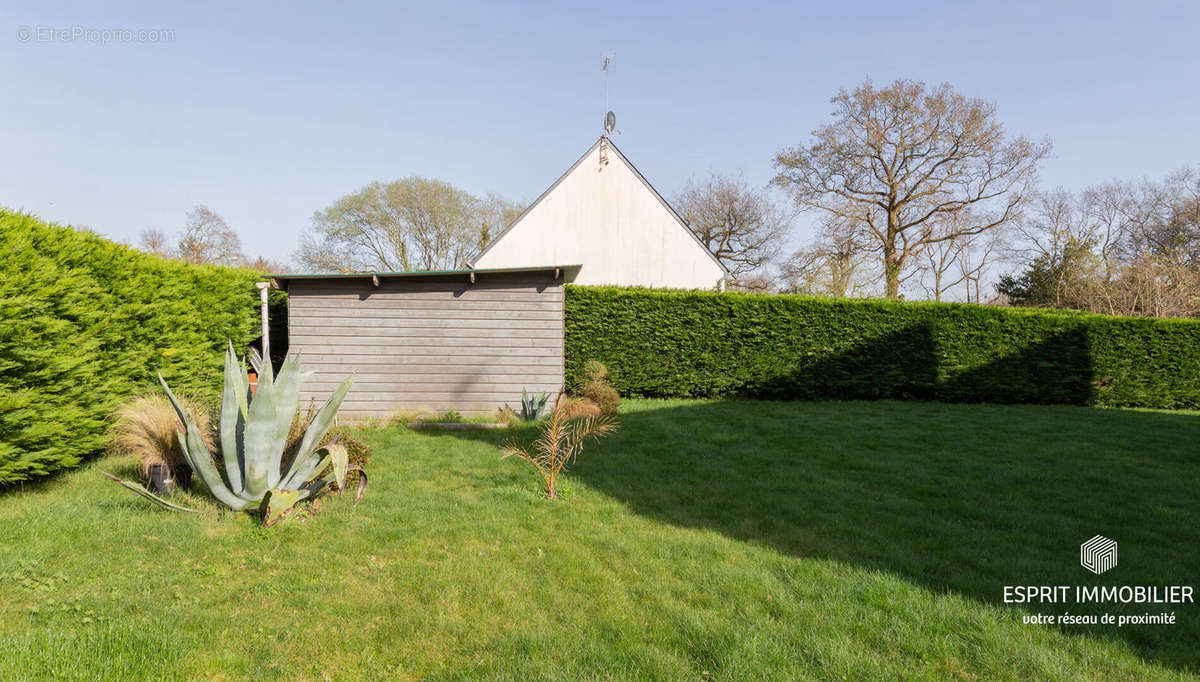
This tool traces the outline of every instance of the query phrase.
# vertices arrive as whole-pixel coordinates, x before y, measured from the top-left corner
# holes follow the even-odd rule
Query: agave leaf
[[[354,503],[356,506],[361,500],[367,486],[367,475],[364,469],[358,464],[349,464],[346,469],[347,473],[350,471],[355,471],[359,472],[359,481]],[[331,482],[328,477],[323,477],[305,483],[300,488],[310,491],[310,497],[316,497],[320,491],[324,490]],[[327,465],[332,458],[326,457],[323,463]]]
[[[166,509],[179,512],[194,513],[204,513],[204,510],[194,509],[175,504],[157,495],[138,484],[124,480],[106,472],[101,471],[102,474],[112,481],[117,483],[130,490],[142,497]]]
[[[262,358],[259,352],[255,348],[251,347],[249,350],[249,361],[256,374],[261,374],[262,370]]]
[[[178,436],[181,449],[189,465],[214,496],[224,504],[237,511],[245,509],[249,502],[234,494],[227,486],[213,463],[211,454],[208,450],[195,423],[160,374],[159,379],[168,397],[181,421],[185,426],[185,433]]]
[[[263,527],[270,526],[290,515],[294,512],[296,504],[312,495],[310,491],[302,489],[289,490],[274,488],[268,492],[265,498],[265,503],[263,515]]]
[[[277,378],[273,381],[266,381],[261,377],[254,397],[251,402],[243,437],[242,449],[245,454],[245,495],[259,500],[270,489],[280,487],[280,464],[289,428],[299,408],[299,388],[302,378],[297,357],[291,356],[284,363]]]
[[[334,479],[339,489],[339,495],[344,488],[345,481],[348,463],[348,453],[345,447],[339,443],[332,443],[327,447],[333,466]]]
[[[319,457],[312,457],[313,452],[331,427],[339,409],[354,381],[354,376],[349,376],[342,382],[323,406],[318,410],[300,442],[290,469],[284,477],[284,487],[294,487],[306,481],[315,469]]]
[[[259,387],[260,389],[264,380],[268,383],[274,383],[275,379],[273,363],[269,362],[261,362],[258,368],[259,380]]]
[[[357,471],[359,474],[359,482],[354,504],[357,505],[361,500],[365,492],[367,486],[368,478],[366,473],[362,466],[357,464],[349,464],[346,471]]]
[[[322,447],[310,454],[302,466],[297,467],[299,462],[293,465],[293,472],[285,478],[284,485],[294,487],[300,487],[304,484],[310,482],[309,478],[316,472],[322,472],[334,460],[327,447]]]
[[[240,496],[244,493],[244,478],[245,464],[241,441],[244,434],[245,418],[247,412],[245,387],[242,382],[243,376],[230,341],[225,357],[224,386],[219,424],[221,449],[224,457],[224,464],[231,491]]]
[[[244,373],[244,368],[238,363],[236,354],[231,340],[227,339],[228,347],[226,353],[226,369],[224,393],[228,397],[232,397],[235,404],[242,417],[243,421],[248,418],[248,403],[249,399],[248,382],[248,376]],[[230,365],[234,366],[231,371]],[[224,412],[221,418],[224,419]]]

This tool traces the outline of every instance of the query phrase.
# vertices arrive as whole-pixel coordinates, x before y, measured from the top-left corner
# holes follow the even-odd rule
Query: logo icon
[[[1101,535],[1097,535],[1081,545],[1080,550],[1080,561],[1082,566],[1096,574],[1102,574],[1116,566],[1118,558],[1118,543]]]

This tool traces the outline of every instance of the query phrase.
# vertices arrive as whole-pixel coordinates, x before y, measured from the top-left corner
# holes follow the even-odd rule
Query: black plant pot
[[[156,493],[163,495],[168,495],[174,492],[176,485],[174,476],[169,466],[164,464],[151,464],[149,470],[150,488]]]
[[[152,490],[161,495],[170,495],[178,489],[187,489],[190,483],[192,472],[186,464],[182,464],[174,466],[163,464],[152,464],[150,468],[150,482]]]
[[[176,486],[180,489],[185,491],[189,489],[192,476],[192,470],[186,462],[181,462],[171,466],[171,473],[175,481]]]

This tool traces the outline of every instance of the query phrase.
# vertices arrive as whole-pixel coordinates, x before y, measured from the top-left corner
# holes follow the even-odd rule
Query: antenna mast
[[[612,61],[612,54],[603,57],[602,64],[602,69],[604,72],[604,110],[606,114],[609,110],[608,94],[609,76],[609,71]]]
[[[604,106],[605,110],[604,121],[604,132],[601,136],[599,150],[600,171],[608,164],[608,155],[607,153],[608,137],[613,131],[615,127],[615,116],[612,111],[608,109],[608,85],[610,69],[612,61],[612,55],[610,54],[603,57],[602,62],[602,69],[604,72]]]

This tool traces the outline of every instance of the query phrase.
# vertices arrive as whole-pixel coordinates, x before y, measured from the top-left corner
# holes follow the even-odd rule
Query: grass
[[[498,442],[523,431],[413,431],[398,427],[372,430],[371,485],[361,506],[329,498],[318,513],[263,531],[242,515],[190,516],[157,511],[99,477],[98,468],[131,475],[133,458],[110,459],[0,498],[0,679],[239,679],[282,676],[291,679],[1193,679],[1200,666],[1200,609],[1179,605],[1177,625],[1066,629],[1021,623],[1029,611],[1000,603],[1004,584],[1196,584],[1199,545],[1200,415],[1073,408],[895,403],[818,403],[627,401],[619,433],[591,446],[564,481],[565,501],[544,500],[536,473],[521,461],[499,459]],[[1120,541],[1120,566],[1097,578],[1078,566],[1078,544],[1099,532]]]

